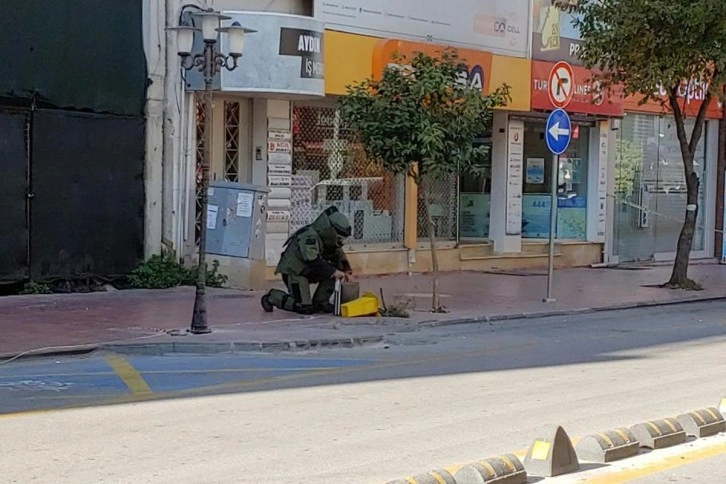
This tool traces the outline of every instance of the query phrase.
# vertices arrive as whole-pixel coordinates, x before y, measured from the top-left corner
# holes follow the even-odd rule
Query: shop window
[[[588,178],[590,127],[575,124],[572,141],[567,151],[560,156],[558,169],[557,212],[555,231],[557,239],[567,239],[584,240],[587,236],[587,214]],[[525,157],[525,175],[523,181],[522,238],[539,239],[549,238],[551,216],[550,212],[551,202],[551,180],[553,157],[546,146],[544,121],[527,121],[525,125],[524,153]]]
[[[240,103],[236,102],[224,101],[224,177],[226,181],[235,182],[240,182]]]
[[[490,134],[474,142],[476,146],[486,145],[489,150],[489,154],[482,167],[483,171],[480,175],[461,174],[459,181],[460,185],[459,204],[460,209],[459,228],[459,237],[462,243],[483,241],[489,238],[491,197],[491,153],[492,147],[491,136]]]
[[[623,120],[621,129],[618,134],[618,146],[615,173],[615,195],[616,199],[614,252],[623,261],[653,260],[656,255],[675,252],[687,205],[687,192],[682,157],[673,118],[642,114],[627,114]],[[694,169],[700,180],[699,211],[693,246],[694,251],[705,250],[704,210],[706,179],[705,129],[704,136],[699,142],[694,159]],[[686,122],[686,131],[689,136],[693,129],[693,120],[689,118]]]
[[[344,124],[337,109],[312,105],[294,105],[293,110],[293,171],[291,193],[291,222],[290,231],[294,231],[311,222],[328,206],[335,205],[350,218],[353,229],[352,244],[401,243],[403,239],[404,209],[404,177],[390,174],[379,164],[367,157],[361,144],[356,141],[353,131]]]
[[[428,194],[430,202],[431,216],[434,226],[435,240],[450,241],[455,240],[457,235],[457,207],[458,177],[452,176],[447,179],[431,180]],[[428,223],[428,218],[425,203],[423,190],[418,190],[417,221],[418,239],[429,240]]]

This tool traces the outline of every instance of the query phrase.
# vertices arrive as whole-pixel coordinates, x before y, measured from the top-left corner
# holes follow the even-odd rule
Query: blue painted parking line
[[[130,357],[129,361],[140,373],[155,392],[173,392],[223,384],[252,382],[271,378],[287,376],[303,372],[313,372],[344,368],[364,366],[370,364],[371,360],[337,359],[308,357],[270,356],[263,355],[255,356],[222,355],[216,356],[182,357],[153,357],[146,356]]]
[[[274,370],[309,370],[363,366],[375,362],[368,359],[341,359],[309,357],[272,356],[264,355],[255,356],[239,355],[210,355],[208,356],[126,356],[127,360],[141,373],[166,371],[175,372],[253,370],[257,369]]]
[[[101,353],[75,358],[46,360],[31,360],[0,366],[0,413],[4,413],[79,405],[89,405],[153,394],[173,396],[175,392],[186,392],[227,385],[252,385],[275,379],[309,375],[340,369],[353,369],[375,364],[376,360],[349,358],[328,358],[317,355],[271,355],[267,354],[249,355],[229,354],[194,356],[125,356]]]

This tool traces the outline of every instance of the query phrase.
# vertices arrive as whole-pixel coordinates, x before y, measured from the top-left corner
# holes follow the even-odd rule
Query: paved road
[[[287,482],[321,483],[376,482],[526,448],[544,423],[558,423],[574,437],[716,404],[726,391],[726,322],[723,303],[700,304],[583,316],[440,328],[393,335],[386,346],[301,354],[135,357],[104,354],[54,360],[17,361],[0,365],[0,410],[0,453],[3,457],[3,482],[132,482],[136,483]],[[719,451],[686,467],[650,466],[652,473],[638,476],[645,482],[716,482],[726,479],[723,454]],[[12,413],[81,404],[72,410]],[[103,402],[115,405],[85,407]]]

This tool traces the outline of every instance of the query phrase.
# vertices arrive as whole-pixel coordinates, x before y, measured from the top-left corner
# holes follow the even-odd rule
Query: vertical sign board
[[[607,228],[607,191],[609,152],[609,123],[603,120],[600,124],[598,170],[598,182],[597,193],[598,197],[597,216],[596,242],[605,243],[605,236]]]
[[[522,227],[522,211],[523,161],[524,149],[523,145],[524,141],[524,122],[517,120],[510,120],[508,131],[507,182],[506,205],[506,235],[520,235]]]

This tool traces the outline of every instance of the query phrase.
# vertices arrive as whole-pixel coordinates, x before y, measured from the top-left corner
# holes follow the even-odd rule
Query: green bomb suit
[[[351,266],[342,248],[345,240],[352,232],[350,223],[346,216],[338,211],[337,207],[331,206],[324,211],[313,223],[302,228],[295,233],[286,241],[282,255],[276,270],[276,274],[281,274],[288,292],[273,288],[262,299],[262,307],[269,313],[275,308],[302,314],[313,314],[317,312],[330,313],[334,310],[329,301],[334,291],[336,274],[352,274]],[[310,284],[319,284],[315,292],[311,297]]]

